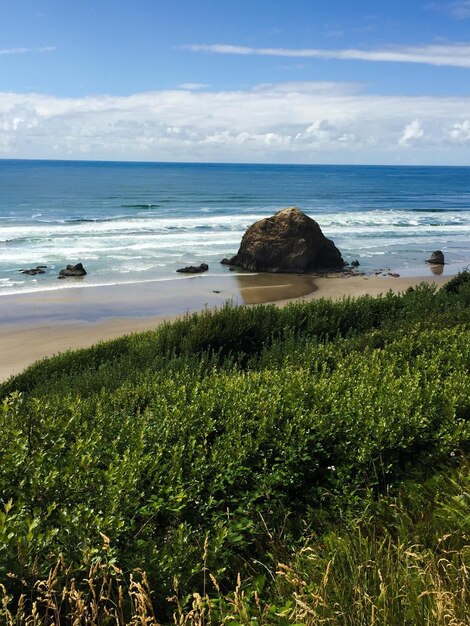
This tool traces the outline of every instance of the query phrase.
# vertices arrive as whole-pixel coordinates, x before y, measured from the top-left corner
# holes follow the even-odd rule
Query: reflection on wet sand
[[[444,265],[430,265],[431,272],[435,275],[439,276],[443,274],[444,270]]]
[[[311,276],[303,275],[279,274],[265,274],[253,275],[235,274],[237,285],[243,304],[259,304],[300,297],[305,296],[317,290],[317,288]]]
[[[0,297],[0,324],[49,324],[79,322],[98,322],[105,319],[118,318],[169,316],[200,310],[206,307],[219,307],[229,300],[235,304],[257,304],[280,301],[305,296],[317,290],[311,276],[275,274],[254,274],[231,272],[221,276],[199,276],[174,280],[112,285],[83,288],[77,287]]]

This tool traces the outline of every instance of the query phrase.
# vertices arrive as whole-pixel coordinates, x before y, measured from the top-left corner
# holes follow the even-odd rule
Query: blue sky
[[[167,0],[0,0],[0,157],[223,161],[470,164],[470,0],[368,0],[231,0]]]

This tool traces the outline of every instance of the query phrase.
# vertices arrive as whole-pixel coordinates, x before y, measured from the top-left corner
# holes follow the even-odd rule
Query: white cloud
[[[361,83],[353,82],[341,82],[341,83],[329,81],[290,81],[292,82],[274,83],[263,83],[256,85],[253,89],[256,91],[266,92],[265,91],[288,94],[302,93],[303,94],[309,93],[319,95],[343,95],[357,93],[361,92],[365,86]]]
[[[453,126],[448,132],[449,137],[454,141],[458,143],[465,143],[470,142],[470,122],[467,118],[465,121],[456,123]]]
[[[421,123],[418,119],[413,120],[413,121],[406,125],[401,136],[399,140],[399,144],[403,146],[408,146],[424,137],[424,132]]]
[[[5,49],[0,49],[0,55],[8,55],[23,54],[29,52],[29,49],[25,48],[3,48]]]
[[[462,43],[463,44],[433,45],[409,47],[399,46],[373,50],[351,49],[324,49],[310,48],[302,49],[280,48],[261,48],[221,44],[194,44],[183,46],[183,48],[194,52],[202,52],[218,54],[269,56],[296,58],[317,58],[324,59],[357,60],[373,62],[391,62],[425,64],[437,66],[450,66],[466,68],[470,68],[470,44]]]
[[[419,163],[470,163],[470,97],[440,97],[380,96],[361,92],[358,84],[313,83],[260,85],[252,89],[232,91],[193,91],[180,89],[136,94],[124,97],[112,96],[94,96],[78,98],[64,98],[35,94],[0,93],[0,157],[35,158],[76,158],[133,160],[358,163],[384,163],[402,160]]]
[[[357,140],[353,133],[347,132],[345,128],[330,121],[325,119],[318,119],[306,128],[304,132],[298,133],[295,138],[298,141],[312,143],[325,146],[339,144],[353,143]]]
[[[203,83],[189,82],[187,83],[182,83],[178,85],[179,89],[191,91],[203,89],[208,87],[210,85]]]
[[[6,48],[0,49],[0,55],[14,55],[31,53],[40,52],[38,53],[52,52],[56,50],[56,48],[52,46],[44,46],[46,47],[28,48]]]

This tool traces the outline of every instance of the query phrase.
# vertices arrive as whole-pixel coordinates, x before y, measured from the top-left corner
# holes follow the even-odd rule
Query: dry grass
[[[318,556],[309,548],[302,557],[311,563],[311,571],[306,566],[303,572],[281,565],[279,575],[285,579],[295,604],[286,616],[290,623],[300,623],[310,626],[325,624],[337,626],[421,625],[438,626],[466,626],[470,625],[469,582],[469,546],[461,553],[454,552],[436,557],[418,546],[392,545],[378,545],[376,555],[365,561],[356,561],[354,555],[350,555],[350,563],[341,563],[334,557],[328,562],[322,574],[317,568]]]
[[[90,568],[87,578],[79,584],[74,578],[68,579],[68,572],[62,561],[58,561],[46,580],[38,581],[34,586],[31,595],[22,594],[16,606],[12,605],[13,597],[9,596],[4,585],[0,585],[0,621],[7,626],[59,626],[63,624],[74,626],[96,626],[101,625],[132,626],[155,626],[159,624],[154,614],[151,591],[145,573],[138,570],[131,574],[127,583],[121,570],[111,565],[95,565]]]
[[[408,546],[387,541],[370,545],[360,535],[345,539],[346,553],[338,545],[338,553],[326,562],[311,547],[300,552],[296,566],[279,565],[276,579],[268,594],[271,601],[267,602],[252,584],[243,585],[239,576],[234,592],[223,594],[216,579],[207,571],[208,592],[204,595],[195,592],[190,598],[180,598],[177,580],[174,597],[168,599],[174,604],[173,622],[175,626],[215,626],[221,624],[258,626],[300,624],[307,626],[329,625],[334,626],[469,626],[470,545],[461,550],[433,554],[419,546]],[[60,626],[65,623],[74,626],[156,626],[160,623],[153,609],[154,599],[145,572],[136,571],[126,580],[119,568],[108,565],[96,565],[91,568],[87,578],[79,584],[73,578],[64,583],[68,573],[60,560],[45,580],[37,582],[30,597],[22,594],[17,605],[13,606],[4,586],[0,584],[0,621],[7,626]],[[446,544],[448,536],[441,540]]]

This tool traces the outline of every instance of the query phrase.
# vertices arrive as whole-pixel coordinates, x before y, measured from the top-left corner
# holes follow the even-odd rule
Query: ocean
[[[180,278],[175,269],[186,265],[208,262],[211,274],[225,274],[229,268],[220,265],[220,260],[236,253],[243,233],[250,224],[287,206],[297,206],[318,221],[324,233],[336,243],[346,261],[359,260],[363,271],[387,269],[411,276],[430,272],[424,261],[436,249],[444,250],[448,264],[446,271],[455,271],[470,265],[470,168],[450,167],[270,165],[144,163],[0,160],[0,295],[81,285],[99,285]],[[82,262],[89,274],[82,280],[57,280],[58,271],[66,265]],[[47,265],[45,274],[30,276],[18,272],[39,265]]]

